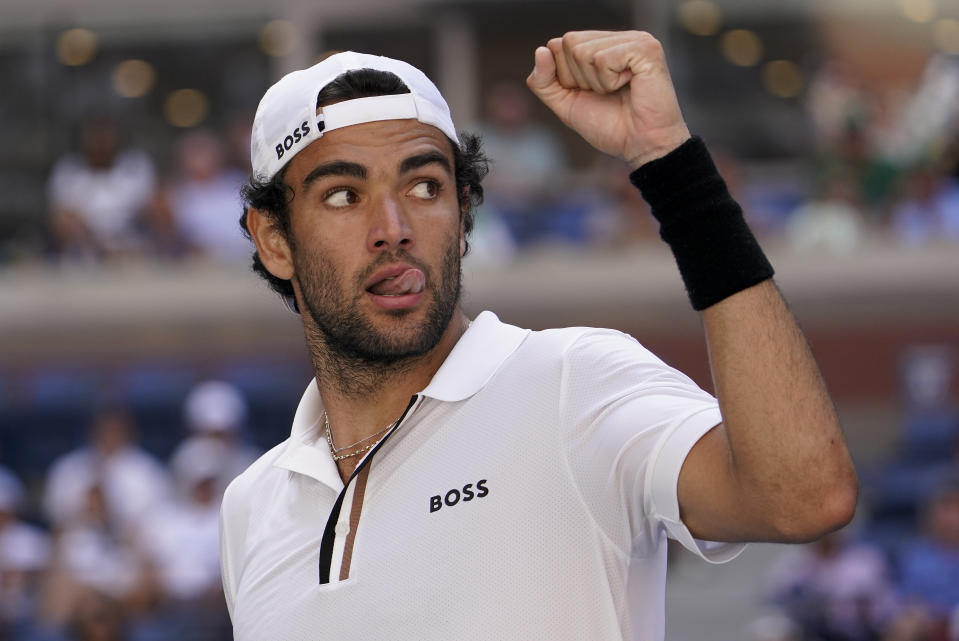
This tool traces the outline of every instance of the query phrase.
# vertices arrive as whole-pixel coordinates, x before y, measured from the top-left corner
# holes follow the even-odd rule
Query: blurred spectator
[[[179,242],[187,252],[223,261],[247,261],[251,254],[251,244],[242,234],[238,221],[243,208],[239,195],[240,188],[247,178],[247,173],[226,166],[224,145],[216,134],[206,129],[189,132],[178,141],[176,152],[177,173],[164,191],[160,203],[159,219],[167,219],[175,239],[172,244]],[[177,248],[168,246],[166,251],[176,253]]]
[[[115,122],[102,118],[85,122],[81,128],[80,153],[69,153],[60,158],[53,168],[48,185],[52,239],[55,249],[67,260],[89,261],[121,254],[139,253],[145,250],[147,237],[141,218],[155,195],[155,173],[152,161],[142,151],[120,148],[120,133]]]
[[[484,183],[486,202],[483,215],[498,216],[505,222],[518,246],[522,246],[549,236],[575,240],[581,233],[574,215],[562,210],[563,196],[562,192],[563,174],[567,169],[564,151],[555,134],[547,128],[531,121],[531,95],[527,89],[513,83],[501,83],[488,91],[486,103],[486,123],[479,125],[478,132],[482,137],[485,152],[491,160],[491,171]]]
[[[230,168],[239,172],[245,177],[249,177],[252,173],[251,160],[251,133],[254,116],[251,112],[232,115],[227,126],[225,135],[226,143],[225,165]]]
[[[14,639],[26,641],[38,641],[51,637],[37,617],[40,607],[42,578],[50,559],[50,545],[48,536],[42,530],[18,520],[18,512],[22,504],[24,492],[22,484],[10,471],[0,467],[0,639]]]
[[[246,401],[237,389],[228,383],[220,381],[206,381],[195,386],[188,395],[184,405],[184,419],[191,433],[176,449],[170,459],[171,469],[182,470],[197,460],[197,452],[214,453],[218,462],[215,487],[218,500],[231,480],[243,471],[259,456],[260,452],[244,442],[244,426],[248,413]]]
[[[893,140],[897,139],[901,112],[904,107],[900,92],[869,87],[857,76],[855,71],[840,61],[830,60],[815,75],[810,85],[807,105],[813,126],[816,145],[815,163],[818,172],[827,177],[842,173],[863,215],[871,224],[878,222],[877,217],[886,207],[902,163]]]
[[[839,173],[825,179],[818,195],[801,204],[791,215],[786,228],[787,238],[791,245],[798,250],[804,252],[823,250],[834,253],[847,253],[856,249],[861,242],[864,231],[863,217],[860,208],[860,203],[855,185],[847,173]]]
[[[950,617],[959,606],[959,476],[943,484],[926,505],[923,517],[923,535],[904,547],[900,563],[900,587],[903,598],[909,603],[922,609],[939,632],[938,638],[946,640]]]
[[[954,364],[953,355],[948,346],[932,345],[916,345],[904,354],[901,371],[902,395],[904,414],[900,439],[893,451],[893,456],[874,471],[863,475],[865,496],[869,503],[869,518],[868,535],[872,541],[882,546],[893,558],[898,557],[902,546],[916,533],[917,512],[943,481],[959,471],[959,408],[951,397]]]
[[[916,247],[945,240],[959,242],[959,185],[948,176],[944,175],[930,163],[917,168],[905,177],[905,193],[900,201],[894,208],[891,215],[891,230],[898,241],[905,245]]]
[[[98,413],[92,421],[89,444],[65,455],[54,462],[48,475],[43,504],[48,517],[55,526],[65,526],[81,516],[89,506],[89,493],[93,487],[100,487],[110,519],[122,529],[136,522],[145,511],[169,494],[169,480],[165,468],[152,456],[135,444],[135,427],[129,414],[122,410],[111,408]]]
[[[849,141],[849,133],[865,130],[876,109],[875,101],[869,94],[851,71],[840,60],[828,60],[814,76],[809,86],[807,107],[811,118],[816,143],[820,150],[832,153],[842,141]]]
[[[883,141],[879,151],[885,156],[903,165],[914,163],[932,152],[938,152],[943,140],[956,132],[957,120],[956,104],[959,100],[959,63],[954,56],[938,55],[930,56],[915,89],[909,93],[896,118],[890,135]]]
[[[746,641],[804,641],[803,632],[792,619],[778,611],[774,611],[762,614],[748,625],[746,631]]]
[[[51,619],[67,625],[77,617],[92,593],[98,594],[120,603],[131,612],[141,608],[147,597],[144,567],[130,536],[117,527],[110,514],[102,487],[87,480],[79,497],[79,508],[60,529],[56,537],[56,546],[49,590],[48,612]]]
[[[126,641],[128,637],[127,617],[122,604],[104,595],[92,591],[84,594],[80,600],[69,624],[70,638],[75,641]]]
[[[226,463],[226,452],[213,441],[205,441],[190,449],[175,461],[173,473],[178,490],[174,498],[147,516],[143,521],[139,540],[151,567],[157,604],[151,615],[138,624],[138,640],[152,639],[208,640],[229,637],[230,626],[222,593],[219,557],[219,516],[220,494],[217,485]]]
[[[141,523],[139,539],[150,559],[164,597],[172,600],[186,602],[220,590],[220,579],[218,545],[218,525],[220,497],[217,485],[226,464],[225,451],[212,441],[206,441],[189,450],[175,462],[172,471],[177,491],[172,498],[146,516]]]
[[[937,625],[921,608],[906,606],[889,625],[882,636],[882,641],[954,641],[954,638],[944,637],[941,625]]]
[[[934,345],[920,345],[911,348],[905,355],[902,373],[906,411],[904,427],[904,449],[906,454],[927,465],[944,462],[948,459],[951,447],[959,437],[959,405],[952,396],[953,382],[956,368],[955,355],[948,346]]]
[[[803,637],[823,641],[869,641],[879,638],[882,629],[895,613],[896,600],[886,560],[879,550],[866,545],[852,542],[845,530],[827,535],[815,543],[790,550],[773,569],[770,578],[771,599],[795,625],[803,631]]]
[[[619,246],[658,237],[658,225],[650,213],[649,208],[637,189],[629,182],[629,168],[624,161],[605,154],[598,154],[585,177],[587,185],[576,185],[574,199],[582,203],[587,213],[584,222],[584,240],[602,246]]]

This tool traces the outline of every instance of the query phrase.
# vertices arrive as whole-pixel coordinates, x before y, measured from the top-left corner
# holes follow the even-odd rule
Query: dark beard
[[[338,388],[341,393],[355,397],[369,394],[391,377],[405,372],[438,344],[450,323],[459,301],[462,276],[458,238],[453,238],[445,255],[439,274],[433,275],[425,265],[402,252],[383,255],[360,275],[355,282],[362,283],[385,263],[406,262],[422,270],[426,276],[426,289],[433,294],[424,323],[415,334],[407,338],[378,330],[357,310],[364,293],[348,299],[339,288],[343,282],[336,267],[317,255],[307,265],[294,254],[295,272],[306,275],[298,279],[309,320],[305,319],[306,338],[312,354],[317,375]],[[410,313],[404,309],[392,312],[398,319]]]

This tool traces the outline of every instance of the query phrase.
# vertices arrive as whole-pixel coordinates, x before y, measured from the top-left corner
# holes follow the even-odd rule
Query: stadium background
[[[193,385],[212,378],[231,382],[249,404],[245,435],[261,450],[284,439],[299,395],[310,375],[299,323],[240,261],[148,251],[83,261],[68,260],[51,240],[48,180],[57,160],[78,146],[78,127],[90,115],[108,115],[120,125],[126,144],[147,152],[161,177],[178,173],[177,141],[195,129],[214,131],[223,139],[249,119],[263,90],[282,73],[308,64],[327,51],[348,48],[404,58],[426,70],[446,94],[460,129],[484,129],[488,95],[503,82],[523,82],[536,45],[569,29],[644,28],[663,40],[689,127],[709,142],[777,268],[778,280],[808,336],[838,406],[863,480],[863,502],[852,536],[877,544],[892,555],[919,532],[923,494],[899,491],[932,467],[959,466],[959,453],[953,455],[959,378],[953,374],[959,347],[959,236],[933,232],[918,242],[896,224],[895,209],[907,196],[897,185],[916,167],[936,167],[945,186],[955,169],[959,2],[938,0],[835,0],[831,2],[738,0],[546,2],[373,0],[161,2],[7,0],[0,8],[0,191],[0,464],[14,471],[26,488],[20,518],[47,531],[51,527],[40,503],[51,462],[84,443],[92,416],[103,404],[122,404],[135,418],[142,447],[164,462],[187,434],[182,406]],[[594,235],[580,219],[571,226],[497,244],[498,235],[488,233],[466,265],[466,308],[472,313],[491,308],[505,321],[536,328],[568,324],[610,326],[629,332],[666,360],[709,388],[707,358],[696,315],[689,309],[671,259],[646,223],[615,218],[612,233]],[[841,145],[824,138],[816,104],[826,70],[837,63],[878,106],[860,128],[889,128],[894,142],[878,146],[891,185],[881,199],[860,198],[861,223],[852,242],[831,242],[828,234],[846,232],[825,224],[819,243],[798,241],[789,220],[815,191],[826,155],[842,156]],[[733,565],[714,569],[676,552],[669,588],[668,639],[762,638],[782,622],[769,614],[768,574],[784,551],[760,544]],[[534,105],[531,118],[553,136],[567,159],[562,179],[592,194],[614,189],[597,175],[616,171]],[[929,370],[942,392],[936,401],[940,424],[917,424],[916,379]]]

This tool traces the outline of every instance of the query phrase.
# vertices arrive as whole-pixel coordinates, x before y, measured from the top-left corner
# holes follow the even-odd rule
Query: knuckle
[[[649,32],[640,30],[633,30],[628,32],[629,36],[638,43],[645,46],[655,46],[660,45],[659,40]]]
[[[579,44],[582,40],[582,32],[574,31],[570,31],[565,33],[562,37],[563,44],[567,48],[571,48]]]
[[[662,43],[652,35],[646,32],[639,32],[640,36],[640,41],[644,47],[651,51],[663,51]]]
[[[588,61],[592,58],[592,49],[587,42],[579,42],[581,43],[573,44],[570,50],[573,55],[578,59]]]
[[[613,58],[614,54],[608,50],[602,50],[597,52],[593,56],[593,61],[597,64],[602,65],[608,62]]]

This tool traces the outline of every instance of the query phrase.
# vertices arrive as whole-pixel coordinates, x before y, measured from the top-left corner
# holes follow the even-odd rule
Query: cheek
[[[337,229],[334,224],[325,223],[313,225],[300,225],[295,230],[296,245],[293,259],[301,266],[311,268],[311,272],[315,273],[321,269],[325,271],[319,276],[326,276],[325,270],[329,270],[331,265],[342,271],[349,265],[351,250],[356,255],[359,240],[346,234],[343,229]]]

